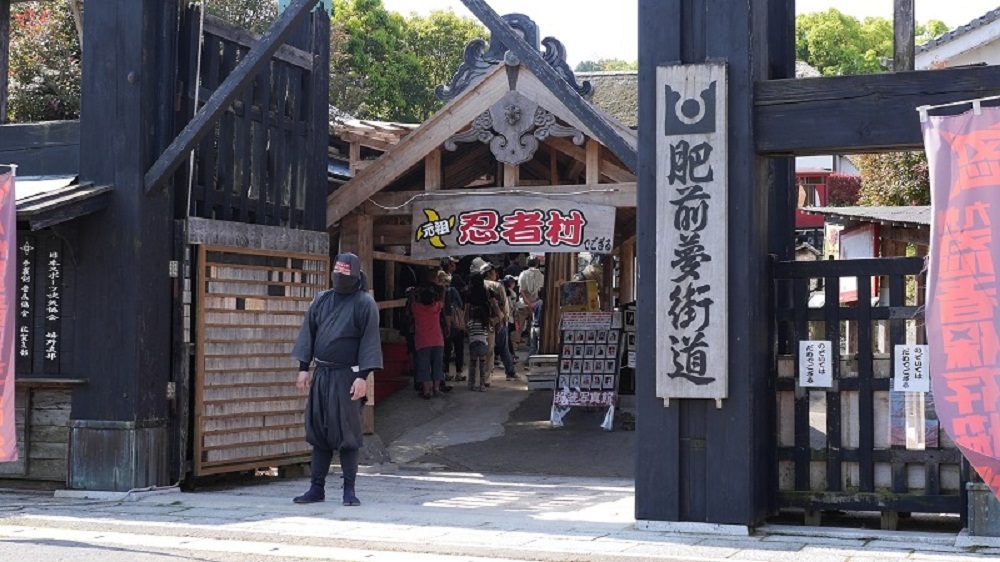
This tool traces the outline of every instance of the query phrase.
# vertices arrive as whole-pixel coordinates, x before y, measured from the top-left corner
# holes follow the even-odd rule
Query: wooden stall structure
[[[613,246],[602,252],[620,258],[620,285],[615,296],[619,303],[634,300],[635,185],[634,162],[635,132],[588,102],[592,89],[588,83],[579,84],[566,63],[563,45],[551,37],[544,40],[545,65],[558,84],[538,75],[522,63],[503,58],[510,42],[495,35],[493,44],[475,40],[465,49],[466,59],[449,85],[437,87],[437,95],[448,104],[418,127],[360,122],[343,128],[342,137],[351,141],[352,155],[359,155],[363,146],[385,152],[378,160],[368,161],[352,156],[351,162],[358,175],[328,197],[327,225],[339,238],[341,249],[357,252],[366,271],[385,272],[376,275],[375,295],[381,310],[390,311],[404,306],[403,289],[396,281],[400,266],[438,267],[438,260],[413,258],[409,250],[414,237],[413,201],[457,195],[538,197],[609,206],[616,210]],[[557,302],[557,287],[576,271],[576,252],[586,251],[582,246],[571,253],[546,255],[547,302]],[[537,57],[543,56],[537,26],[526,16],[506,16],[504,20],[524,35]],[[555,349],[558,307],[546,307],[544,352]],[[519,163],[511,164],[502,157],[499,146],[517,142],[522,134],[528,149]],[[606,281],[615,280],[613,263],[609,257],[605,265]],[[605,305],[611,304],[614,282],[605,282]],[[491,111],[507,120],[507,125],[490,117]]]

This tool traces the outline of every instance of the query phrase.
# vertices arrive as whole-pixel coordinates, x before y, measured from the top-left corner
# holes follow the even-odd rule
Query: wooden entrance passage
[[[936,421],[931,394],[892,392],[892,369],[896,356],[895,345],[923,343],[923,308],[917,305],[918,280],[925,263],[921,257],[808,262],[792,261],[775,263],[774,272],[778,333],[788,335],[779,341],[775,383],[777,422],[777,475],[779,508],[804,508],[809,523],[818,524],[821,510],[881,511],[883,528],[895,528],[899,512],[955,513],[965,515],[965,484],[967,477],[961,454]],[[828,389],[799,387],[799,341],[822,340],[832,341],[833,386]],[[841,286],[856,278],[857,300],[842,306]],[[790,284],[792,300],[779,298]],[[873,284],[882,294],[878,297],[872,293]]]

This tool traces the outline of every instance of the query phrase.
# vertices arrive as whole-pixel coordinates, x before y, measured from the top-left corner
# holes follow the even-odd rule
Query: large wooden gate
[[[803,508],[812,513],[830,509],[880,511],[889,527],[899,512],[965,513],[965,472],[961,454],[937,423],[931,394],[892,391],[892,374],[896,345],[924,343],[923,308],[918,306],[923,258],[888,258],[878,259],[775,263],[774,273],[779,341],[775,386],[777,397],[777,474],[779,507]],[[833,388],[804,388],[798,385],[800,340],[826,340],[832,342]],[[856,279],[857,300],[842,305],[841,286]]]
[[[230,225],[226,231],[245,230],[249,233],[237,239],[254,247],[225,246],[206,243],[196,245],[193,267],[193,339],[195,355],[193,390],[193,476],[307,462],[311,451],[304,438],[303,413],[306,399],[295,387],[298,362],[289,356],[304,315],[314,295],[328,286],[329,260],[325,233],[297,233],[298,237],[283,235],[281,229]],[[267,243],[267,236],[255,237],[250,230],[269,231],[293,243],[279,249]],[[192,219],[193,231],[218,232],[218,222]],[[295,237],[309,242],[295,244]]]

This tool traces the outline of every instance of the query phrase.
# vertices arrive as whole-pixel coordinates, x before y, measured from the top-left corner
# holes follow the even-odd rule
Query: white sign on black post
[[[901,392],[930,392],[929,361],[928,362],[929,345],[895,345],[894,391]]]
[[[656,317],[664,319],[657,338],[657,396],[664,399],[666,406],[672,398],[696,398],[720,400],[728,396],[728,170],[727,67],[723,64],[661,66],[657,70],[657,205],[656,272],[658,285]]]
[[[799,341],[799,387],[811,387],[828,388],[833,386],[832,342],[823,340]]]

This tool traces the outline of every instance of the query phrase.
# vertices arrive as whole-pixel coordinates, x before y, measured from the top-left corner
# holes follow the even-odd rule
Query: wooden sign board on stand
[[[611,431],[617,401],[618,379],[623,337],[621,311],[611,312],[566,312],[561,318],[559,355],[550,421],[554,427],[561,427],[563,418],[571,407],[604,407],[609,408],[601,427]]]

